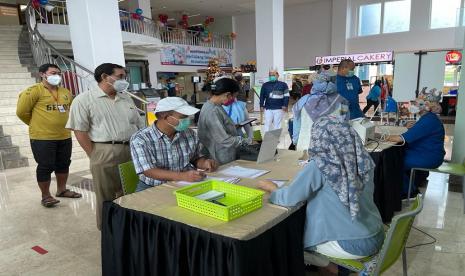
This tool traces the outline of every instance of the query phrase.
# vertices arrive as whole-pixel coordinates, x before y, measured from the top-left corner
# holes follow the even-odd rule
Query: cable
[[[437,242],[437,239],[431,235],[413,226],[412,227],[412,228],[420,232],[433,240],[433,241],[425,243],[418,244],[410,246],[406,246],[407,249],[409,249],[417,247],[429,245],[433,244]]]
[[[380,143],[380,142],[375,139],[368,138],[368,140],[372,141],[378,144],[376,146],[372,151],[371,149],[371,153],[375,152],[378,147],[379,147]]]

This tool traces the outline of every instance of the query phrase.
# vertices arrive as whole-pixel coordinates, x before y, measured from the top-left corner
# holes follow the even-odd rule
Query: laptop
[[[279,141],[281,135],[282,129],[277,129],[270,131],[266,132],[262,140],[261,144],[244,145],[239,147],[238,152],[238,159],[250,161],[257,161],[257,163],[264,163],[268,161],[272,160],[277,152],[277,148]]]

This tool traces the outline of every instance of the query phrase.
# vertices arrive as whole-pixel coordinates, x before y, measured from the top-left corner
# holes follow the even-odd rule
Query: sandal
[[[54,206],[55,205],[60,202],[60,201],[56,199],[51,196],[46,196],[48,197],[43,198],[41,201],[42,206],[49,208]]]
[[[71,198],[80,198],[83,196],[79,193],[75,192],[68,189],[65,189],[65,190],[61,192],[56,194],[56,197]]]

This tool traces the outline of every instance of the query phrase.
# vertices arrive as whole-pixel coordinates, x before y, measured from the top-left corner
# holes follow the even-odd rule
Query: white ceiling
[[[171,15],[179,14],[184,12],[189,15],[199,14],[202,16],[211,16],[218,17],[229,16],[253,12],[255,7],[255,0],[151,0],[152,6],[152,12],[153,16],[157,16],[160,13]],[[321,0],[284,0],[285,5],[294,5],[315,2]]]

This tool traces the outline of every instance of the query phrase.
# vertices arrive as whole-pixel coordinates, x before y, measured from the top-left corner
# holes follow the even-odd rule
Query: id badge
[[[351,90],[350,91],[354,90],[353,85],[352,83],[348,82],[346,84],[347,90]]]
[[[65,113],[66,111],[63,105],[59,105],[57,106],[60,113]]]

